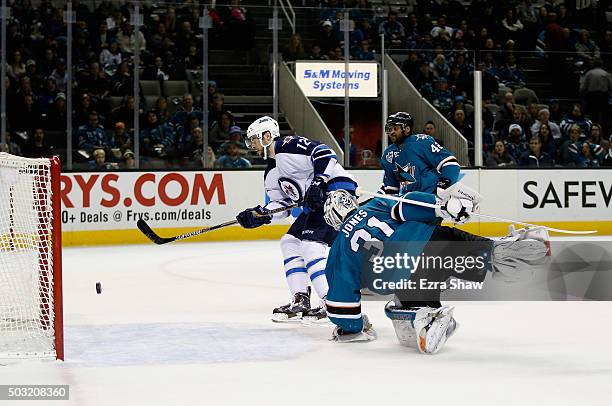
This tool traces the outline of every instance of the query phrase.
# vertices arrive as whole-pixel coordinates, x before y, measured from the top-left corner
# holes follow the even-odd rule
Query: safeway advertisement
[[[62,220],[64,231],[125,229],[134,228],[137,220],[142,218],[155,227],[206,226],[233,219],[238,212],[264,202],[262,172],[133,172],[131,173],[79,173],[63,174],[61,180]]]

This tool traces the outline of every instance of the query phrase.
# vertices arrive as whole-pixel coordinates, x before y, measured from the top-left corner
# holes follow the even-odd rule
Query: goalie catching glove
[[[255,228],[267,224],[271,223],[272,219],[272,215],[269,214],[269,211],[261,206],[256,206],[256,207],[247,209],[243,211],[237,215],[236,219],[241,226],[245,228]]]
[[[436,209],[436,215],[442,219],[449,220],[456,224],[463,224],[467,222],[474,210],[474,206],[472,201],[466,199],[451,197],[446,202],[442,202],[440,207]]]
[[[464,224],[469,220],[472,213],[478,209],[478,205],[482,199],[481,195],[474,190],[460,183],[456,183],[443,189],[438,188],[438,203],[440,207],[436,209],[436,215],[444,219],[449,220],[456,224]]]

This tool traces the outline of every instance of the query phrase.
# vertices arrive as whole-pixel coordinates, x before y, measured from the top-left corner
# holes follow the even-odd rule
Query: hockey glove
[[[377,339],[377,333],[373,328],[371,323],[369,322],[369,318],[364,313],[363,318],[363,327],[362,331],[355,333],[348,333],[343,331],[340,327],[336,326],[332,334],[330,341],[334,341],[340,343],[359,342],[372,341]]]
[[[322,209],[325,203],[326,199],[326,195],[327,185],[324,178],[319,176],[315,176],[311,184],[307,190],[305,194],[304,201],[304,205],[313,211],[318,211]]]
[[[241,226],[245,228],[255,228],[272,222],[272,216],[268,214],[268,210],[260,206],[255,207],[247,209],[243,211],[237,215],[236,219]]]
[[[463,224],[467,222],[474,210],[473,200],[471,200],[454,197],[450,197],[439,209],[436,210],[438,216],[451,221],[456,224]]]
[[[440,177],[437,183],[436,190],[436,194],[440,197],[442,197],[443,193],[444,190],[448,189],[451,185],[451,180],[447,178],[443,177]]]

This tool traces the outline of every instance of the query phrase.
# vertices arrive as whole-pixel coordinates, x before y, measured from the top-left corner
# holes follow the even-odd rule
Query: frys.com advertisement
[[[240,211],[263,202],[262,174],[257,172],[133,172],[131,173],[79,173],[63,174],[61,178],[62,223],[63,231],[130,229],[135,227],[135,223],[141,218],[154,227],[206,226],[230,220]]]

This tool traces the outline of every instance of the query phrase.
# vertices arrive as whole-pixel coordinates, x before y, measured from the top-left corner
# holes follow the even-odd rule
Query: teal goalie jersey
[[[383,279],[390,281],[411,276],[404,271],[400,272],[392,269],[379,273],[374,266],[378,258],[396,255],[398,250],[415,257],[421,254],[423,248],[430,238],[436,225],[436,219],[434,209],[401,203],[397,204],[384,199],[374,199],[358,209],[345,220],[330,250],[326,268],[326,275],[329,287],[326,303],[328,315],[331,321],[346,331],[360,331],[362,327],[361,302],[360,288],[367,287],[381,294],[393,293],[385,289],[379,289],[371,285],[373,281]],[[419,192],[413,192],[406,195],[407,198],[436,204],[435,195]]]

